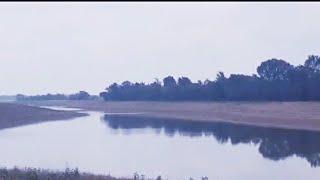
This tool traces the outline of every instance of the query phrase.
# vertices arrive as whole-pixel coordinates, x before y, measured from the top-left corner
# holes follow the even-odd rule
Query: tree
[[[309,68],[315,71],[320,71],[320,57],[315,55],[311,55],[307,57],[309,58],[305,61],[304,66]]]
[[[191,80],[189,78],[185,77],[181,77],[179,78],[178,79],[178,86],[182,86],[180,87],[184,86],[188,86],[192,84]]]
[[[121,86],[125,87],[129,87],[133,84],[129,81],[125,81],[123,82],[122,82]]]
[[[227,100],[251,100],[258,99],[259,89],[260,89],[259,85],[259,81],[255,76],[251,76],[239,74],[231,74],[229,78],[224,81],[223,86],[223,91],[224,95]]]
[[[170,88],[178,86],[177,85],[177,84],[175,80],[172,76],[167,76],[169,77],[165,77],[163,80],[164,87],[169,87]]]
[[[303,67],[302,65],[295,67],[280,59],[272,59],[262,62],[257,69],[258,75],[254,74],[250,75],[236,74],[232,74],[227,78],[223,72],[219,72],[214,81],[206,80],[203,82],[192,83],[188,77],[179,77],[176,83],[175,77],[169,76],[164,78],[162,83],[156,79],[155,82],[149,84],[141,83],[132,83],[128,81],[124,81],[121,85],[115,83],[105,89],[107,90],[99,95],[106,100],[145,100],[184,101],[188,100],[197,101],[204,101],[215,100],[213,101],[229,100],[258,101],[256,100],[272,101],[320,100],[320,71],[318,71],[320,58],[317,56],[310,56]],[[54,95],[47,95],[46,98],[51,99]]]
[[[88,100],[90,98],[90,94],[85,91],[79,91],[78,93],[70,95],[69,98],[71,100]]]
[[[218,72],[216,79],[216,81],[224,81],[226,79],[224,73],[220,71],[221,72]]]
[[[18,101],[22,101],[26,99],[26,96],[22,94],[17,94],[16,97],[17,102]]]
[[[277,80],[286,80],[287,78],[287,73],[294,67],[291,65],[283,60],[274,59],[270,59],[261,63],[261,64],[257,69],[257,71],[260,77],[266,80],[272,81]]]

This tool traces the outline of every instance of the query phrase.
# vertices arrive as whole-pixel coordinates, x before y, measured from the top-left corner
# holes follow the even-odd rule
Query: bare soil
[[[269,127],[311,130],[315,130],[320,131],[320,102],[148,102],[137,101],[135,102],[115,102],[93,101],[37,101],[30,104],[37,105],[60,106],[85,109],[85,110],[100,111],[107,113],[142,113],[140,114],[129,114],[132,116],[140,116],[154,118],[166,118],[193,121],[203,121],[216,122],[218,121]]]

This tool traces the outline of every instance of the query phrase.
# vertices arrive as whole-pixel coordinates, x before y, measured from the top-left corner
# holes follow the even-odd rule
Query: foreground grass
[[[78,169],[72,169],[66,168],[65,171],[54,171],[45,169],[27,168],[21,169],[14,167],[16,168],[10,169],[4,168],[0,168],[0,180],[132,180],[132,178],[116,178],[109,175],[96,175],[88,173],[80,173]]]

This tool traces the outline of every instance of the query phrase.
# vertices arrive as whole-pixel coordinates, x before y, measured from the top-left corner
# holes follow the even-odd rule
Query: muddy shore
[[[19,126],[32,124],[44,122],[48,121],[63,120],[88,115],[84,113],[80,113],[72,111],[62,111],[46,109],[47,108],[34,107],[25,105],[10,103],[0,103],[0,129],[16,127]]]

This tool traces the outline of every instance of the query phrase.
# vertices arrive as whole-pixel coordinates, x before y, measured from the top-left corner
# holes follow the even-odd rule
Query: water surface
[[[90,116],[77,118],[67,121],[57,121],[0,130],[0,142],[1,166],[12,167],[16,165],[22,167],[26,166],[55,169],[63,169],[67,167],[77,167],[81,170],[95,173],[110,174],[116,176],[132,176],[134,172],[152,177],[160,175],[165,178],[174,179],[187,179],[191,177],[198,180],[202,176],[207,176],[211,179],[227,180],[234,179],[254,180],[258,179],[263,180],[304,179],[313,180],[320,179],[320,133],[308,131],[287,130],[235,125],[223,123],[206,123],[179,121],[174,121],[167,119],[132,118],[127,115],[105,114],[98,112],[89,112]]]

